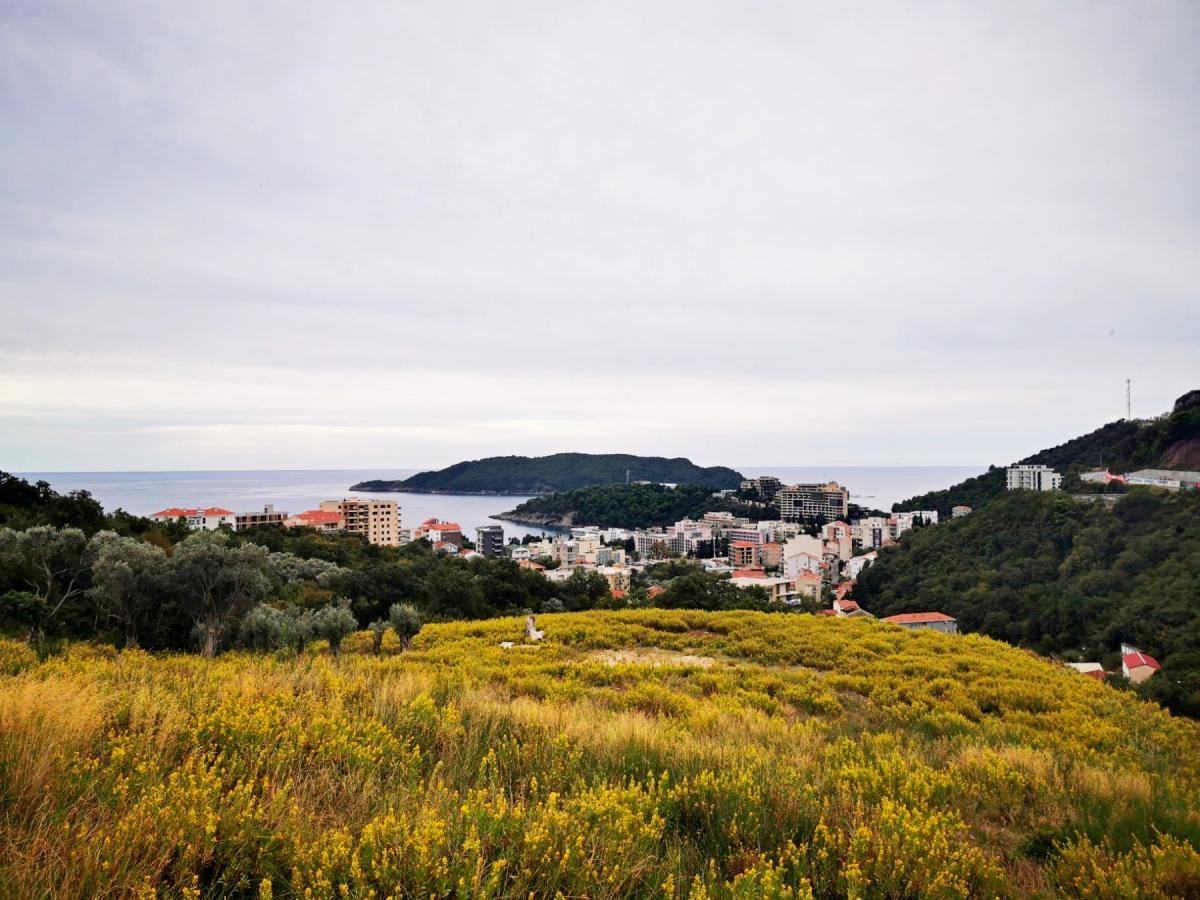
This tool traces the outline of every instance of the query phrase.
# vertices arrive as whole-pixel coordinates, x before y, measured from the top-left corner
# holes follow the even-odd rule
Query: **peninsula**
[[[714,490],[737,489],[743,477],[738,471],[725,467],[699,467],[686,458],[649,457],[621,454],[560,453],[541,457],[507,456],[460,462],[441,470],[424,472],[402,480],[367,480],[351,486],[354,491],[499,495],[538,495],[613,483],[644,482],[694,485]]]

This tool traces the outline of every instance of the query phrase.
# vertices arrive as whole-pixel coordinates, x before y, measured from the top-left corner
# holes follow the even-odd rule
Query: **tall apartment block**
[[[497,557],[503,555],[504,543],[504,533],[501,525],[485,525],[476,528],[476,550],[486,557]]]
[[[1017,465],[1008,468],[1006,481],[1008,490],[1028,490],[1045,491],[1056,490],[1061,487],[1062,476],[1045,465]]]
[[[346,531],[363,535],[369,543],[384,546],[400,546],[400,509],[396,500],[362,500],[356,497],[339,500],[322,501],[319,506],[322,511],[339,513],[344,517]]]
[[[776,496],[781,518],[786,521],[797,521],[821,517],[830,522],[847,517],[849,509],[849,491],[835,482],[822,484],[800,484],[787,486],[779,490]]]

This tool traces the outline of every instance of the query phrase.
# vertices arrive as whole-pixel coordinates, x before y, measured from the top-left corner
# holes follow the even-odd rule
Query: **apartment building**
[[[729,546],[729,563],[736,569],[747,568],[759,564],[759,545],[753,542],[744,540],[732,540]]]
[[[393,500],[360,499],[355,497],[338,500],[321,501],[319,508],[322,512],[337,512],[343,517],[345,531],[363,535],[369,543],[384,546],[399,546],[400,514],[399,504]]]
[[[281,527],[288,518],[288,513],[283,511],[276,511],[273,505],[266,505],[261,512],[236,513],[234,526],[235,532],[262,525],[269,525]]]
[[[1045,465],[1017,465],[1008,468],[1006,481],[1008,490],[1030,490],[1043,491],[1058,490],[1061,486],[1062,476]]]
[[[741,492],[752,492],[757,494],[759,500],[765,503],[770,503],[774,501],[778,493],[783,486],[781,480],[771,475],[741,480],[740,487]]]
[[[798,484],[785,487],[778,490],[777,499],[781,518],[787,521],[821,518],[831,521],[845,518],[849,511],[849,491],[835,482],[829,482],[824,484]]]
[[[499,525],[485,525],[476,528],[476,548],[484,557],[497,557],[503,555],[504,543],[504,534],[503,527]]]

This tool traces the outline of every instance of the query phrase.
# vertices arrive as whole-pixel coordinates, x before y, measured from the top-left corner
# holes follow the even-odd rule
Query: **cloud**
[[[246,466],[442,465],[464,455],[578,449],[685,454],[731,464],[1006,461],[1120,416],[1123,378],[1133,376],[1139,413],[1159,413],[1200,378],[1200,321],[1193,313],[1200,266],[1200,220],[1193,167],[1200,150],[1200,60],[1190,47],[1200,9],[1182,1],[1140,11],[1119,3],[1015,5],[709,3],[484,5],[215,3],[175,10],[128,0],[81,12],[56,3],[14,4],[0,23],[0,116],[8,123],[0,158],[0,462],[12,469]]]

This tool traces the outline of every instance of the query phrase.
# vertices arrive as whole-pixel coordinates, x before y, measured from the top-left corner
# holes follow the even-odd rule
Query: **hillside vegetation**
[[[347,641],[340,662],[320,653],[263,657],[235,654],[213,659],[74,648],[41,664],[21,645],[2,645],[0,686],[0,894],[13,897],[517,897],[666,898],[879,897],[1181,897],[1200,891],[1200,726],[986,638],[908,632],[881,623],[799,616],[659,611],[539,616],[545,643],[520,647],[521,619],[427,626],[407,653],[367,656],[368,634]]]
[[[1023,464],[1047,465],[1065,475],[1064,487],[1069,490],[1079,489],[1077,473],[1103,466],[1114,472],[1125,472],[1141,468],[1200,468],[1200,391],[1192,391],[1177,399],[1171,413],[1153,420],[1121,420],[1107,424],[1087,434],[1019,460]],[[954,505],[965,505],[978,508],[1003,495],[1006,490],[1005,468],[993,466],[988,471],[944,490],[928,492],[894,505],[893,511],[936,509],[942,517],[948,517]]]
[[[621,528],[644,528],[669,525],[686,518],[700,519],[706,512],[724,510],[755,518],[766,517],[762,507],[750,507],[735,500],[714,497],[711,489],[682,484],[673,489],[657,484],[613,484],[555,493],[528,500],[498,518],[536,525],[584,524]]]
[[[420,473],[402,481],[369,480],[352,486],[352,490],[451,493],[512,494],[540,494],[632,480],[696,485],[713,489],[737,489],[742,478],[740,473],[725,467],[701,467],[684,458],[647,457],[622,454],[561,453],[542,457],[508,456],[461,462],[441,470]]]
[[[876,615],[933,609],[955,616],[962,627],[1044,652],[1075,652],[1119,670],[1118,646],[1124,640],[1155,656],[1165,667],[1141,688],[1178,711],[1200,717],[1200,491],[1173,494],[1137,488],[1119,499],[1111,510],[1098,503],[1080,503],[1059,492],[1011,492],[965,518],[908,534],[897,546],[881,550],[878,562],[861,573],[853,596]]]

